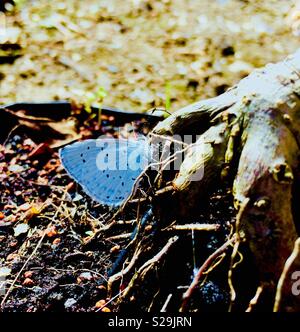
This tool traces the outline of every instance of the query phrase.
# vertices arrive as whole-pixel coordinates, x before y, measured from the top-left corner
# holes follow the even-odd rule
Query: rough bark
[[[195,148],[190,151],[183,162],[180,171],[172,183],[178,194],[180,203],[179,214],[188,215],[190,208],[200,204],[203,197],[208,193],[210,188],[230,174],[234,177],[232,189],[236,210],[247,200],[249,201],[237,226],[238,233],[245,237],[255,258],[261,281],[274,292],[286,261],[292,252],[296,240],[298,236],[299,222],[295,217],[298,213],[297,201],[300,197],[293,197],[299,183],[300,102],[300,49],[295,54],[276,64],[269,64],[264,68],[256,70],[237,85],[220,96],[193,104],[176,112],[154,128],[154,133],[161,135],[172,135],[186,133],[196,128],[201,135]],[[204,164],[204,177],[199,181],[193,181],[193,174]],[[294,305],[293,310],[300,310],[300,299],[293,297]],[[289,297],[290,287],[283,287],[285,293],[282,298]],[[300,271],[300,257],[292,265]],[[281,310],[292,310],[284,307]]]

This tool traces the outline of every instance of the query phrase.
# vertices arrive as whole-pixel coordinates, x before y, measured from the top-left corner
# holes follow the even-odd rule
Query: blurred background
[[[0,104],[18,101],[44,101],[62,99],[97,101],[99,93],[104,100],[104,104],[133,111],[143,112],[152,107],[165,107],[172,111],[197,100],[214,96],[223,92],[253,70],[269,62],[280,60],[300,47],[300,1],[290,0],[281,1],[239,0],[73,0],[58,1],[36,0],[1,1],[0,28]]]

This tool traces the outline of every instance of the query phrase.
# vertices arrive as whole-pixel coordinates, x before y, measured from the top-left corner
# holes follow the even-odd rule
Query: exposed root
[[[183,300],[182,305],[180,311],[183,312],[187,310],[187,306],[190,299],[201,279],[204,274],[210,267],[218,257],[224,253],[229,247],[235,243],[236,239],[236,235],[235,235],[228,240],[219,248],[212,254],[210,255],[198,271],[189,287],[185,293],[183,295]]]
[[[166,312],[167,310],[168,305],[173,295],[174,294],[169,294],[165,302],[160,311],[161,312]]]
[[[217,231],[220,227],[220,225],[216,224],[187,224],[185,225],[174,225],[170,226],[165,229],[167,231]]]
[[[291,270],[291,268],[293,264],[296,260],[300,258],[300,238],[298,238],[295,242],[294,249],[292,253],[286,261],[285,265],[277,285],[277,287],[274,306],[273,310],[274,312],[278,312],[280,308],[284,285]],[[292,291],[291,288],[290,291]]]
[[[126,298],[135,285],[135,284],[140,278],[141,282],[145,277],[148,272],[160,263],[160,262],[166,255],[170,249],[178,240],[178,236],[173,236],[175,237],[170,238],[165,246],[152,258],[143,264],[137,271],[134,275],[123,293],[121,297],[122,299]]]
[[[107,241],[114,241],[126,239],[130,238],[132,235],[132,233],[125,233],[121,234],[113,236],[106,238]]]
[[[133,268],[140,257],[142,250],[140,249],[138,249],[134,254],[127,266],[119,272],[113,275],[109,278],[107,286],[108,290],[108,295],[111,296],[112,288],[113,284],[120,279],[125,277],[128,273],[130,273]]]
[[[231,256],[230,265],[230,267],[228,273],[228,282],[230,290],[230,302],[229,311],[231,311],[233,305],[236,298],[236,293],[233,284],[232,280],[233,270],[239,262],[235,262],[235,259],[237,255],[241,240],[242,240],[240,234],[240,225],[241,219],[246,208],[249,203],[249,199],[245,199],[243,203],[241,205],[239,209],[239,211],[236,218],[236,231],[235,233],[236,239]]]
[[[263,286],[259,286],[257,289],[257,290],[254,297],[253,297],[249,303],[249,305],[247,309],[246,308],[246,312],[251,312],[253,309],[257,304],[260,297],[262,293],[264,288]]]
[[[298,202],[298,197],[293,197],[295,187],[299,186],[300,134],[300,87],[299,83],[300,63],[300,49],[294,54],[275,64],[269,64],[262,69],[256,70],[222,95],[190,105],[174,113],[155,127],[154,133],[160,135],[179,135],[192,132],[200,135],[196,145],[186,156],[172,184],[178,198],[178,213],[182,219],[198,208],[212,190],[223,179],[228,180],[232,188],[235,209],[244,211],[237,221],[236,243],[233,249],[228,277],[231,296],[230,311],[236,297],[236,293],[232,281],[233,268],[237,265],[234,258],[239,254],[240,235],[242,235],[251,252],[260,284],[268,285],[268,296],[273,299],[274,287],[279,281],[275,309],[278,310],[281,294],[287,299],[291,291],[281,285],[285,277],[282,272],[293,249],[294,243],[299,235],[299,228],[296,224],[294,207],[291,202]],[[299,311],[300,303],[290,297],[292,304],[285,303],[285,309]],[[203,175],[195,181],[195,174]],[[242,207],[247,200],[248,204]]]

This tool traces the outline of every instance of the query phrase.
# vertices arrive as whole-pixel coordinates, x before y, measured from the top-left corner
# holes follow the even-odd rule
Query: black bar
[[[61,118],[64,118],[70,114],[72,107],[70,102],[66,101],[53,101],[49,102],[23,102],[8,104],[0,106],[0,109],[8,109],[13,111],[24,110],[28,111],[30,113],[34,113],[35,116],[43,117],[43,112],[47,111],[48,113],[51,109],[56,108],[56,110],[59,106]],[[149,114],[132,112],[119,109],[107,106],[102,106],[101,110],[104,115],[117,117],[121,121],[123,121],[145,119],[150,122],[154,123],[159,121],[162,118],[158,116]],[[98,112],[99,108],[92,106],[91,108],[93,112]]]

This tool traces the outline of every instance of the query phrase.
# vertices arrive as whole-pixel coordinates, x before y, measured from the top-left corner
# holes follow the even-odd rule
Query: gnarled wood
[[[178,111],[154,128],[154,134],[171,135],[182,133],[188,128],[199,128],[200,139],[187,155],[173,183],[181,202],[178,213],[184,215],[188,214],[192,206],[196,206],[207,193],[209,188],[229,172],[234,174],[233,193],[237,210],[246,200],[250,200],[236,229],[246,237],[256,261],[256,265],[262,282],[267,283],[273,293],[283,270],[285,262],[292,252],[295,241],[298,236],[295,223],[300,221],[293,219],[292,202],[293,187],[299,179],[300,105],[300,49],[295,54],[276,64],[270,64],[263,68],[255,71],[237,85],[220,96],[194,104]],[[192,176],[200,170],[204,165],[204,177],[198,181],[193,181]],[[300,310],[300,299],[294,301],[294,310]],[[203,132],[205,125],[208,129]],[[282,297],[291,295],[283,294]]]

